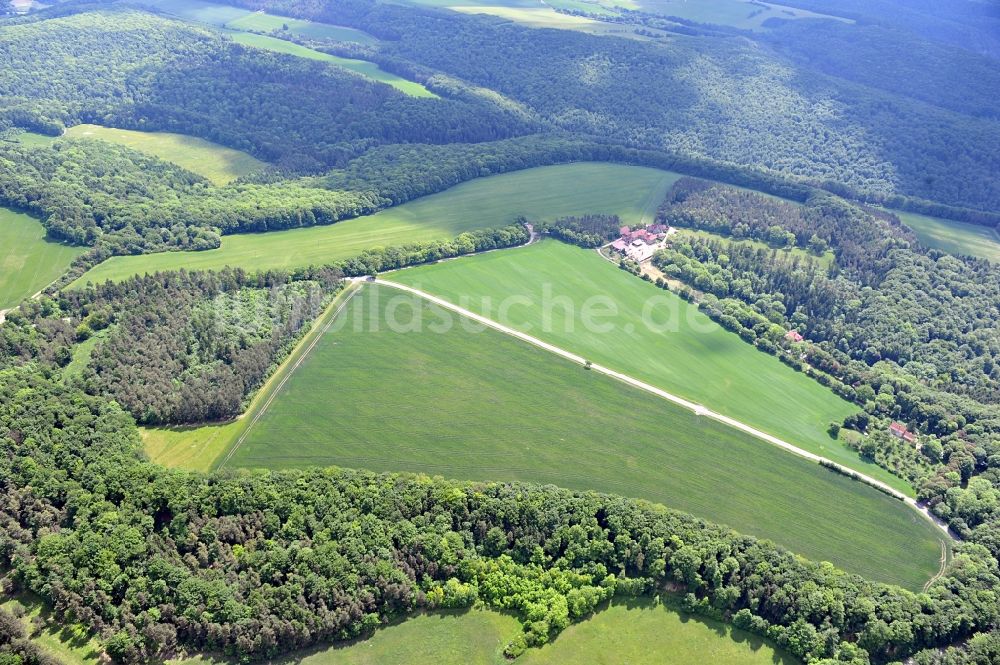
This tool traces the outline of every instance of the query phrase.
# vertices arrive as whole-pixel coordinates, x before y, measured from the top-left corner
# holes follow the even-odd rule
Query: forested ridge
[[[866,195],[885,197],[898,194],[984,210],[996,209],[1000,199],[992,173],[998,171],[994,146],[1000,144],[1000,127],[995,122],[900,98],[884,91],[813,71],[801,76],[791,64],[737,38],[698,38],[658,44],[588,35],[571,31],[548,31],[540,41],[537,31],[497,19],[347,0],[305,3],[277,0],[239,0],[231,4],[352,25],[382,37],[384,54],[419,63],[499,92],[521,102],[564,130],[611,137],[638,147],[669,149],[683,154],[763,167],[819,181],[834,181]]]
[[[0,111],[0,122],[55,135],[63,125],[91,122],[128,128],[186,133],[236,148],[295,171],[318,171],[346,160],[373,145],[413,141],[433,143],[494,140],[528,132],[523,120],[493,104],[443,99],[417,99],[333,65],[235,44],[219,33],[139,11],[107,9],[3,27],[0,86],[5,99]]]

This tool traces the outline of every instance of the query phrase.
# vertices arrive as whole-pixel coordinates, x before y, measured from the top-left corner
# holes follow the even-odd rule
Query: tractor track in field
[[[228,463],[241,446],[252,429],[266,412],[274,400],[291,377],[302,363],[311,353],[319,341],[327,332],[358,291],[357,282],[353,281],[346,287],[349,291],[330,316],[328,320],[312,334],[312,338],[294,361],[287,369],[278,384],[271,388],[265,400],[256,411],[237,439],[229,449],[216,468],[221,469]]]

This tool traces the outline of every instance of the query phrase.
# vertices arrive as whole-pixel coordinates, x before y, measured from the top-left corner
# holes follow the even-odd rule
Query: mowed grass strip
[[[47,240],[45,229],[38,220],[27,215],[0,207],[0,310],[12,307],[48,285],[66,270],[74,259],[85,249]]]
[[[917,590],[936,571],[940,550],[935,528],[899,501],[716,422],[704,418],[491,329],[478,331],[470,322],[390,287],[366,284],[287,382],[224,466],[278,469],[333,465],[387,471],[414,471],[460,479],[549,483],[580,490],[590,489],[651,500],[775,541],[813,559],[828,560],[848,570]],[[452,326],[443,332],[442,315]],[[418,326],[425,332],[401,332]]]
[[[410,96],[428,98],[437,98],[438,96],[420,84],[382,70],[373,62],[336,56],[309,48],[293,42],[265,35],[239,31],[232,31],[229,36],[236,42],[248,46],[333,64],[339,66],[376,81],[387,84]]]
[[[386,247],[453,238],[464,231],[508,225],[521,215],[534,219],[553,219],[567,215],[593,213],[619,214],[625,223],[634,224],[651,218],[660,202],[679,175],[650,168],[588,162],[541,167],[477,179],[375,214],[324,226],[256,234],[224,235],[221,249],[195,252],[168,252],[150,255],[113,257],[85,273],[73,286],[110,280],[119,281],[135,275],[184,268],[191,270],[218,269],[228,265],[254,270],[285,269],[346,259],[374,246]]]
[[[909,484],[877,466],[863,461],[855,452],[828,436],[826,429],[858,409],[819,384],[745,342],[678,297],[626,273],[594,252],[550,240],[534,245],[395,272],[391,279],[413,286],[528,333],[596,362],[698,403],[813,452],[874,477],[912,495]],[[611,315],[599,315],[610,307]]]
[[[241,177],[264,169],[267,164],[246,153],[188,135],[165,132],[149,132],[119,129],[90,124],[83,124],[66,129],[65,136],[71,138],[96,139],[119,144],[163,159],[204,177],[216,185],[224,185]]]
[[[905,224],[911,228],[923,244],[929,247],[953,254],[974,256],[987,259],[994,262],[1000,262],[1000,235],[992,228],[984,226],[953,221],[918,214],[899,211],[891,211]]]

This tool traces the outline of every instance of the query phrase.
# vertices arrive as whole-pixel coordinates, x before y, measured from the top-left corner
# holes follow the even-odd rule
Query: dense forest
[[[235,44],[219,33],[137,11],[118,10],[77,14],[3,27],[0,86],[5,98],[0,111],[0,122],[56,135],[63,125],[91,122],[128,128],[186,133],[239,149],[291,170],[315,172],[343,162],[373,145],[414,141],[432,143],[493,140],[527,132],[523,118],[487,102],[411,98],[390,87],[329,64]]]
[[[758,166],[823,182],[834,181],[869,196],[900,194],[989,211],[1000,206],[1000,191],[991,175],[1000,169],[993,146],[1000,144],[1000,127],[994,121],[898,97],[894,93],[813,71],[801,77],[789,62],[738,37],[672,40],[664,44],[594,36],[572,31],[549,31],[539,40],[537,31],[496,19],[348,0],[303,3],[286,0],[237,0],[233,4],[353,25],[384,39],[383,55],[411,61],[493,90],[522,103],[558,127],[577,133],[612,137],[631,145]]]

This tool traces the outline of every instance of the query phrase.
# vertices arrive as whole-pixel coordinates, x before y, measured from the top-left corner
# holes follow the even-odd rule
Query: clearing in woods
[[[527,333],[600,364],[697,403],[881,481],[912,497],[913,491],[906,482],[874,464],[863,461],[856,452],[828,436],[828,424],[841,421],[858,409],[820,384],[757,349],[715,323],[693,305],[623,271],[594,252],[549,240],[528,246],[394,272],[391,280],[412,286]]]
[[[82,124],[67,129],[64,135],[69,138],[96,139],[119,144],[163,159],[204,177],[216,185],[224,185],[243,176],[262,170],[267,164],[244,152],[216,144],[209,141],[188,135],[165,132],[149,132],[119,129],[90,124]]]
[[[274,30],[286,30],[291,34],[312,39],[331,40],[369,44],[376,44],[379,40],[368,33],[349,27],[298,19],[216,3],[199,0],[135,0],[135,4],[141,7],[152,7],[167,14],[190,21],[239,30],[270,32]]]
[[[167,252],[149,255],[112,257],[84,274],[73,286],[110,280],[119,281],[138,274],[177,269],[218,269],[228,265],[255,270],[286,269],[347,259],[375,246],[387,247],[438,240],[449,240],[465,231],[509,225],[519,216],[548,221],[562,216],[592,213],[618,214],[627,225],[652,220],[659,203],[680,175],[650,168],[603,163],[584,162],[534,168],[472,180],[434,194],[366,216],[329,225],[256,234],[224,235],[220,249],[195,252]]]
[[[893,210],[892,213],[899,217],[901,221],[912,229],[922,243],[928,247],[954,254],[975,256],[995,262],[1000,262],[1000,236],[995,229],[985,226],[958,222],[912,213]]]
[[[45,229],[37,219],[0,206],[0,309],[10,308],[44,288],[63,273],[75,258],[85,251],[83,247],[76,247],[47,240]]]
[[[347,27],[309,21],[259,12],[198,0],[137,0],[136,5],[141,8],[152,7],[174,17],[192,22],[201,23],[221,28],[236,42],[246,45],[286,54],[335,64],[371,79],[390,85],[406,94],[417,97],[438,97],[422,85],[382,70],[374,63],[363,60],[339,57],[319,51],[276,37],[257,33],[278,31],[307,39],[343,41],[365,44],[373,44],[379,42],[376,38],[362,31]]]
[[[410,96],[428,98],[436,98],[437,96],[420,84],[382,70],[377,64],[363,60],[340,57],[313,49],[275,37],[248,32],[234,31],[228,34],[235,42],[258,48],[333,64],[379,82],[387,84]]]
[[[287,380],[276,386],[268,408],[250,423],[244,436],[222,461],[221,466],[278,469],[333,465],[387,471],[415,471],[462,479],[550,483],[579,490],[588,489],[647,499],[783,544],[794,551],[879,580],[917,589],[938,570],[939,540],[935,527],[900,501],[723,425],[596,373],[492,329],[485,330],[418,297],[376,284],[364,284]]]
[[[657,598],[615,604],[601,609],[591,617],[564,630],[553,642],[538,649],[530,649],[514,662],[526,665],[561,665],[567,663],[587,663],[593,665],[662,665],[666,653],[672,663],[706,662],[721,665],[793,665],[797,661],[766,641],[720,622],[681,614],[672,598],[662,602]],[[502,650],[521,630],[513,617],[491,611],[469,610],[421,614],[381,629],[368,639],[309,651],[276,661],[274,665],[453,665],[507,665],[512,662],[503,656]],[[203,658],[169,661],[170,665],[229,665]]]

